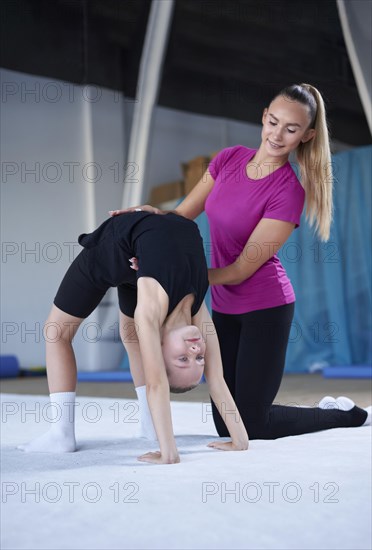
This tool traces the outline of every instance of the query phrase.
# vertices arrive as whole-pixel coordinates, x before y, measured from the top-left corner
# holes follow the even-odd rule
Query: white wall
[[[0,139],[2,176],[1,183],[1,232],[2,250],[1,273],[1,323],[2,329],[1,354],[16,354],[23,367],[45,364],[42,328],[63,275],[78,252],[77,235],[90,229],[87,210],[89,187],[93,179],[95,202],[95,221],[98,226],[107,216],[107,211],[121,206],[126,157],[134,103],[117,92],[95,87],[86,88],[72,84],[1,69],[0,73],[2,121]],[[207,155],[221,148],[236,144],[258,147],[260,140],[260,126],[177,111],[159,107],[155,110],[146,175],[147,188],[183,177],[180,164],[200,155]],[[118,366],[123,353],[118,337],[116,291],[111,290],[101,305],[84,324],[75,341],[79,369],[83,370],[112,369]],[[92,152],[87,156],[84,116],[86,101],[91,106]],[[334,144],[334,152],[348,148],[346,144]],[[87,169],[87,162],[94,162],[94,169]]]
[[[45,364],[42,328],[62,277],[80,248],[77,244],[77,236],[87,230],[89,220],[87,216],[87,193],[93,179],[96,197],[96,223],[100,223],[107,215],[107,210],[121,201],[122,190],[109,166],[124,164],[124,139],[121,95],[107,90],[91,90],[63,82],[2,70],[1,75],[1,103],[2,119],[0,144],[2,169],[1,194],[1,238],[2,242],[1,291],[2,354],[16,354],[24,367]],[[93,340],[103,340],[97,325],[87,325],[76,340],[76,348],[80,367],[88,370],[102,352]],[[91,98],[93,158],[87,159],[84,130],[84,103]],[[101,323],[102,317],[98,311],[87,323]],[[123,351],[120,344],[120,352],[114,352],[110,360],[118,363]],[[94,167],[87,165],[88,160],[95,163]],[[107,308],[102,309],[105,318]]]

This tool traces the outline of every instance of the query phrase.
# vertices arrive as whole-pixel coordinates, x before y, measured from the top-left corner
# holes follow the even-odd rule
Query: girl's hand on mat
[[[109,211],[109,215],[112,217],[122,214],[143,211],[148,212],[156,214],[161,214],[166,213],[161,210],[150,205],[143,205],[139,206],[132,207],[125,209],[115,210]]]
[[[133,258],[129,259],[130,264],[130,268],[136,271],[138,271],[139,267],[138,266],[138,261],[136,257],[131,257]]]
[[[237,444],[231,441],[226,442],[216,441],[208,444],[207,446],[210,447],[221,450],[226,451],[243,451],[248,449],[249,441],[243,443]]]
[[[149,452],[139,457],[138,458],[139,461],[147,462],[155,464],[172,464],[179,463],[180,459],[178,454],[175,456],[171,458],[166,458],[161,455],[160,451],[156,451],[158,452]]]

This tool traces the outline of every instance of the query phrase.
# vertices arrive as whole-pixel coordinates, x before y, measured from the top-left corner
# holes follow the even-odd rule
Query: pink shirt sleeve
[[[290,222],[295,224],[296,228],[300,226],[300,221],[305,199],[305,192],[301,185],[298,181],[292,179],[289,181],[283,182],[283,184],[279,187],[277,192],[268,202],[262,217],[267,218]]]

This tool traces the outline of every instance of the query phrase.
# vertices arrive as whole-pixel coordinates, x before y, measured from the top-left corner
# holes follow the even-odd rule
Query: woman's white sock
[[[319,401],[318,407],[322,409],[333,409],[338,408],[336,403],[336,399],[334,397],[328,396],[324,396],[320,402]]]
[[[325,396],[319,403],[319,408],[326,409],[337,409],[343,411],[349,411],[354,408],[355,404],[353,400],[345,396],[340,396],[336,398],[329,396]],[[362,426],[368,426],[372,424],[372,406],[362,409],[367,412],[367,418]]]
[[[340,396],[336,398],[329,396],[325,396],[319,403],[318,407],[322,409],[337,409],[343,411],[348,411],[352,409],[356,404],[349,398],[344,396]]]
[[[43,452],[56,453],[73,452],[76,450],[75,431],[75,404],[76,392],[60,392],[50,394],[50,406],[45,408],[45,416],[51,424],[50,429],[45,433],[28,443],[18,446],[18,448],[26,452]]]
[[[355,404],[355,402],[349,398],[344,396],[340,396],[336,398],[336,402],[338,405],[339,410],[346,411],[348,411],[354,408]]]

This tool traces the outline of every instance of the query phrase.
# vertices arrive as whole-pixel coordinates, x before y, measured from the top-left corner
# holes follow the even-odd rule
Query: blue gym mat
[[[109,382],[131,382],[132,380],[130,371],[120,370],[122,371],[111,371],[89,372],[78,372],[77,377],[78,381],[91,381],[96,382],[94,381],[100,382],[104,381]]]
[[[350,366],[333,366],[327,367],[323,369],[323,376],[326,378],[372,378],[372,366],[366,365],[352,365]]]

